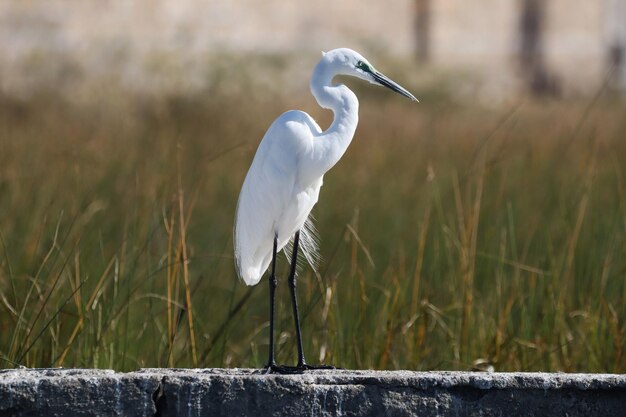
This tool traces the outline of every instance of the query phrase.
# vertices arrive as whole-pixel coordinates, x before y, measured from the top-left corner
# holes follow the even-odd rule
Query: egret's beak
[[[386,87],[414,101],[420,101],[407,90],[398,84],[393,81],[383,74],[375,70],[371,73],[374,79],[375,83]]]

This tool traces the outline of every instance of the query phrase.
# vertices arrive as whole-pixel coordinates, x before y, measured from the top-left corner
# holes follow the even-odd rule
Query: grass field
[[[342,161],[328,173],[315,214],[323,258],[319,274],[302,267],[299,284],[305,348],[310,363],[324,362],[347,368],[404,369],[467,369],[493,366],[496,370],[626,372],[626,105],[613,97],[567,102],[541,102],[524,100],[495,109],[456,103],[435,94],[420,94],[420,105],[366,85],[361,91],[361,120],[356,137]],[[271,121],[285,109],[298,107],[311,112],[323,126],[331,119],[308,97],[284,99],[254,94],[224,98],[208,95],[154,98],[103,90],[102,97],[78,104],[45,94],[25,100],[0,98],[0,366],[56,366],[103,367],[121,370],[159,366],[261,367],[267,356],[267,281],[249,289],[235,278],[232,254],[232,225],[238,191],[258,143]],[[295,342],[286,283],[287,261],[280,257],[278,299],[278,362],[295,362]]]

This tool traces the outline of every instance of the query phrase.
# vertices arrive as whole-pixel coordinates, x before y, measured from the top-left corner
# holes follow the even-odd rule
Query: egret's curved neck
[[[341,74],[329,63],[323,60],[315,67],[312,77],[310,86],[312,93],[321,107],[332,110],[334,114],[334,120],[330,127],[323,133],[328,134],[337,132],[352,137],[356,128],[358,121],[358,108],[359,104],[355,94],[343,84],[333,85],[332,81],[335,76]]]
[[[334,114],[334,119],[330,127],[322,133],[320,146],[324,152],[324,172],[331,168],[341,157],[349,145],[354,135],[358,122],[358,110],[359,104],[356,96],[349,88],[342,84],[336,85],[332,83],[334,76],[341,73],[334,64],[323,59],[315,66],[310,85],[311,91],[321,107],[332,110]]]

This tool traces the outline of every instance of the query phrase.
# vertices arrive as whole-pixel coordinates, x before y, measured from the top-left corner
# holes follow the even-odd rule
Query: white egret
[[[261,142],[243,184],[238,201],[234,233],[235,262],[238,274],[248,286],[258,284],[271,262],[271,274],[269,278],[270,299],[269,360],[266,368],[267,372],[293,373],[310,369],[331,368],[326,366],[311,366],[306,363],[303,351],[296,294],[296,262],[298,249],[301,243],[306,260],[314,267],[317,256],[317,245],[309,215],[318,198],[324,174],[337,163],[349,146],[358,123],[358,101],[356,95],[344,84],[333,84],[333,78],[337,75],[349,75],[389,88],[412,100],[418,101],[411,93],[378,71],[360,54],[350,49],[340,48],[325,53],[313,71],[310,89],[320,106],[333,111],[334,119],[330,127],[324,132],[309,115],[301,111],[287,111],[272,123]],[[274,357],[274,296],[277,283],[275,274],[276,256],[293,239],[289,284],[297,337],[298,361],[295,367],[277,366]]]

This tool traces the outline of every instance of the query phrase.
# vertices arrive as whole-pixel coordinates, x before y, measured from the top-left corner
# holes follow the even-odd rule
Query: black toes
[[[328,370],[337,369],[337,368],[331,365],[311,365],[305,364],[301,366],[306,370]]]
[[[338,369],[333,366],[327,365],[315,365],[303,364],[295,366],[278,365],[274,364],[270,364],[261,370],[261,373],[266,374],[281,374],[285,375],[296,374],[301,374],[306,371]]]

